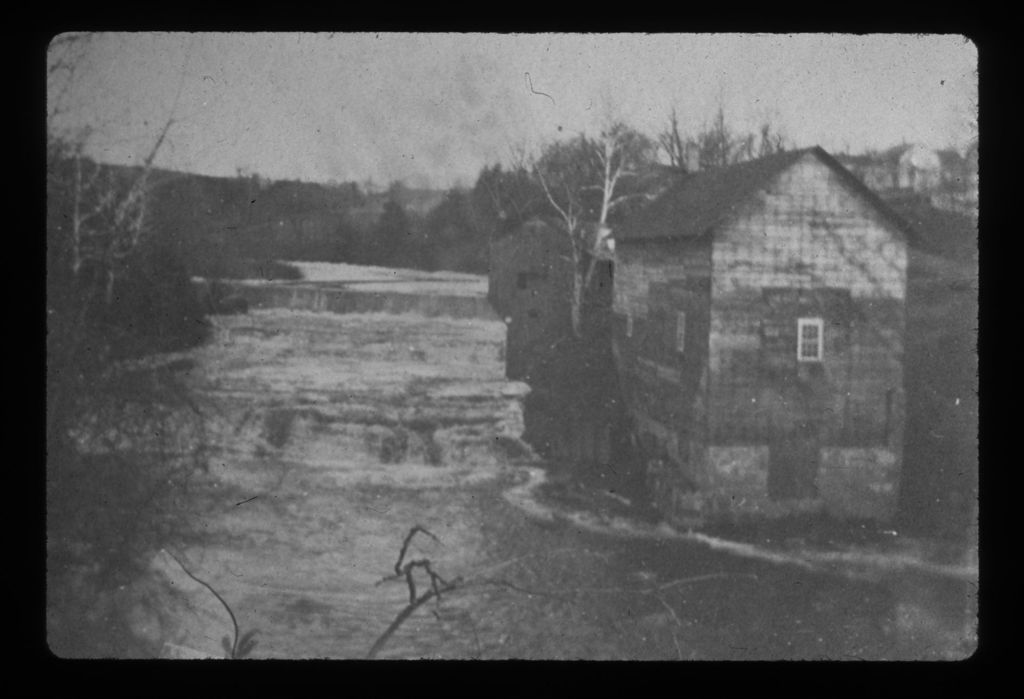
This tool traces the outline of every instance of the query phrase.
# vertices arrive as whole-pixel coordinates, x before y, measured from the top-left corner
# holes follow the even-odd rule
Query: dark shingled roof
[[[907,234],[911,233],[907,225],[888,208],[880,198],[860,180],[820,147],[785,152],[730,166],[701,172],[690,176],[669,188],[642,210],[615,229],[616,242],[650,239],[697,237],[709,232],[716,226],[729,219],[749,197],[772,182],[776,176],[808,154],[812,154],[837,173],[844,182],[872,204],[897,229]]]

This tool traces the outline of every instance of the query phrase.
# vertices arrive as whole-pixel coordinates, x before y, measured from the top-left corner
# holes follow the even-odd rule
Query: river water
[[[653,535],[621,536],[548,514],[571,507],[540,487],[529,492],[529,508],[506,495],[526,482],[537,467],[516,438],[523,428],[516,387],[504,381],[501,351],[504,328],[500,322],[407,316],[318,314],[275,310],[219,319],[216,340],[188,355],[196,364],[187,381],[211,411],[210,471],[189,490],[189,530],[178,532],[167,545],[229,603],[242,631],[256,630],[255,658],[363,658],[410,601],[406,580],[389,580],[407,532],[418,524],[435,536],[416,535],[405,560],[424,560],[456,589],[417,608],[380,649],[380,658],[669,659],[919,659],[964,657],[972,652],[972,589],[970,580],[905,569],[866,576],[819,570],[722,551],[697,541]],[[429,590],[429,581],[419,570],[417,593]],[[179,634],[175,643],[193,643]]]

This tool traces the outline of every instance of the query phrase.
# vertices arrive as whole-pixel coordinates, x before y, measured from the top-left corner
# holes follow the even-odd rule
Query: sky
[[[507,161],[512,148],[537,149],[554,140],[581,132],[596,134],[609,119],[621,119],[654,137],[664,128],[674,107],[684,134],[697,132],[721,106],[732,129],[753,130],[767,119],[796,147],[819,145],[830,151],[860,152],[908,142],[936,148],[965,146],[977,133],[977,50],[965,37],[952,35],[560,34],[262,33],[124,33],[94,35],[78,47],[71,80],[63,70],[50,74],[47,112],[58,112],[54,127],[79,132],[88,127],[87,153],[105,162],[134,163],[145,157],[168,119],[175,119],[154,161],[159,167],[229,177],[241,170],[277,180],[388,182],[401,179],[411,186],[471,186],[483,165]],[[51,45],[51,64],[63,50]]]

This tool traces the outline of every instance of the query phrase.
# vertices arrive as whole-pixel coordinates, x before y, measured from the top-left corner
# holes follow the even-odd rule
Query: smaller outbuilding
[[[492,243],[490,250],[490,265],[488,298],[496,312],[503,318],[507,326],[506,355],[506,376],[512,380],[524,380],[529,376],[531,367],[555,342],[571,333],[571,306],[572,260],[568,237],[541,221],[531,221]]]
[[[526,223],[491,244],[488,298],[492,306],[507,324],[506,373],[510,380],[528,380],[533,366],[544,358],[559,341],[572,336],[573,258],[569,237],[562,231],[538,219]],[[582,330],[588,337],[606,331],[610,312],[612,292],[612,242],[606,237],[594,245],[592,237],[588,247],[596,248],[598,252],[592,256],[585,254],[583,264],[594,266],[581,310]],[[598,235],[596,228],[589,234]]]

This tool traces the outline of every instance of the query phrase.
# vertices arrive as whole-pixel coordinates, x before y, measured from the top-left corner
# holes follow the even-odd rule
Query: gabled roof
[[[726,167],[700,172],[690,176],[668,189],[646,207],[614,230],[618,242],[635,240],[697,237],[708,233],[715,227],[731,218],[748,199],[758,191],[769,186],[776,177],[806,155],[812,154],[837,174],[841,179],[874,207],[898,230],[910,235],[909,227],[885,205],[879,197],[860,180],[820,147],[815,147],[785,152]]]
[[[876,167],[883,167],[888,168],[892,167],[892,163],[881,160],[879,156],[868,153],[855,154],[843,153],[832,156],[846,168],[866,169]]]

